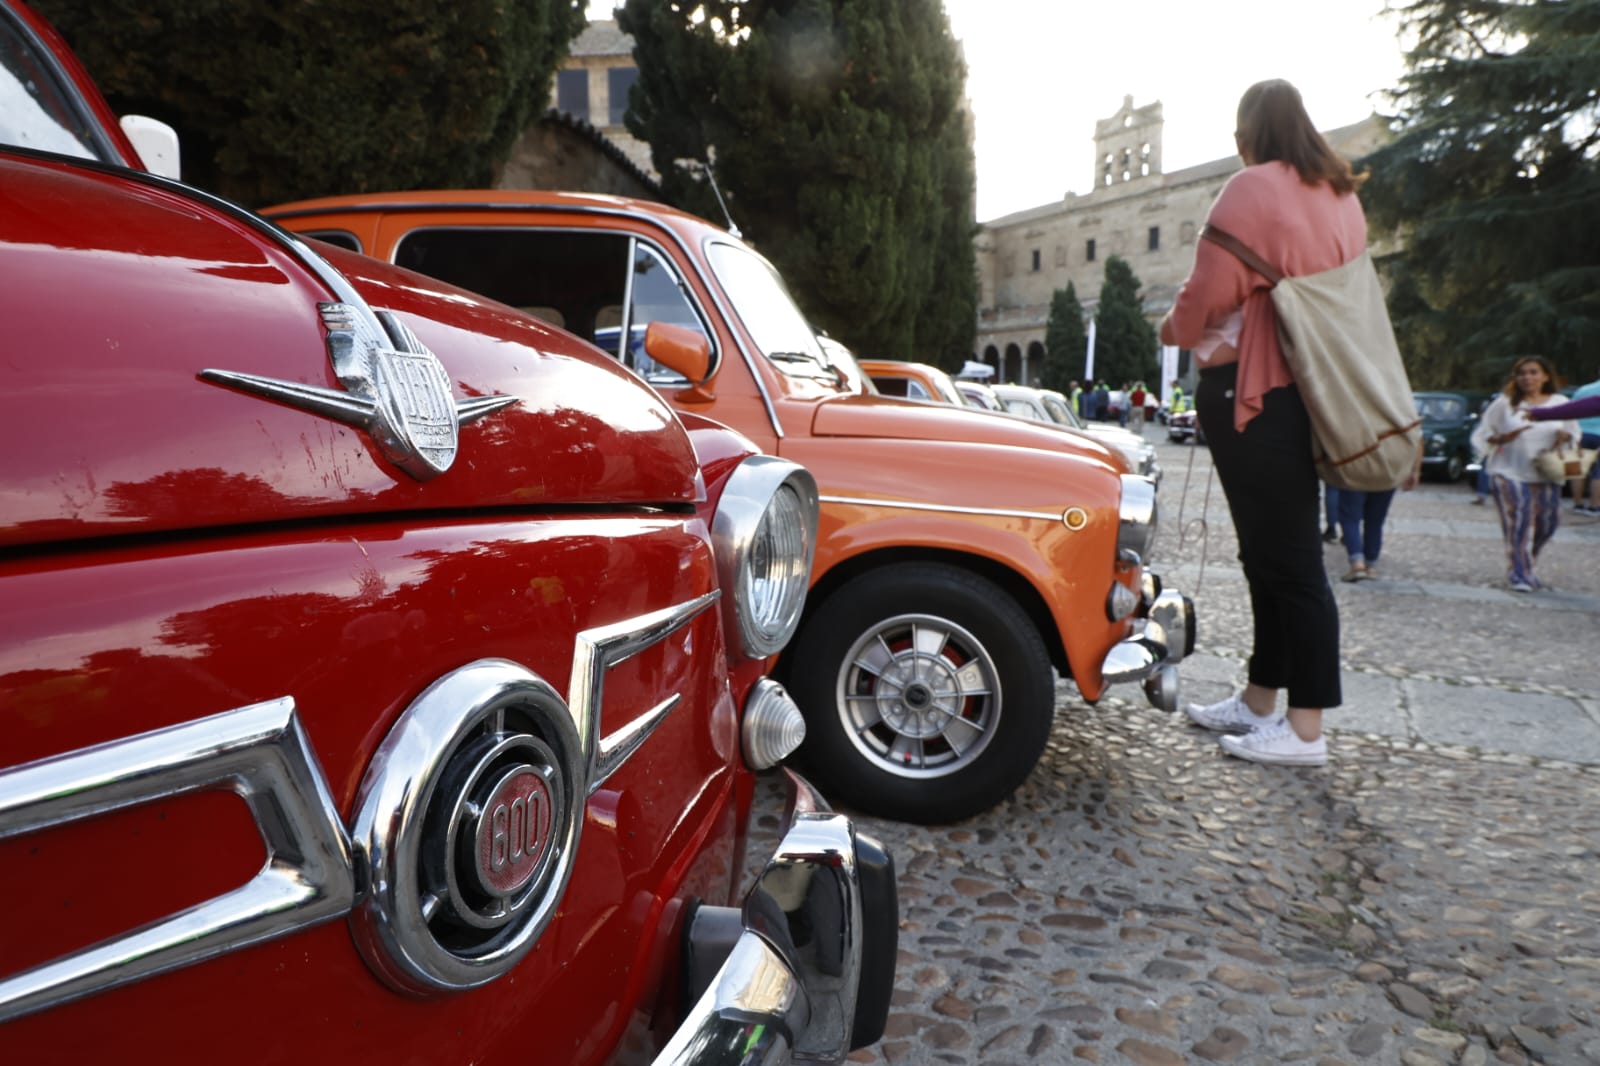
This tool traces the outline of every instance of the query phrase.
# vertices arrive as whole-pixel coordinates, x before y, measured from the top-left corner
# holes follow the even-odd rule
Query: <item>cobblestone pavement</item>
[[[1021,790],[993,811],[957,825],[926,828],[862,817],[859,824],[888,843],[900,870],[901,930],[895,1000],[886,1038],[851,1061],[894,1064],[1177,1063],[1600,1063],[1600,521],[1569,518],[1540,563],[1540,575],[1561,591],[1522,596],[1503,590],[1503,555],[1494,508],[1473,506],[1467,486],[1432,484],[1396,498],[1380,568],[1383,580],[1334,585],[1342,613],[1347,706],[1327,714],[1331,760],[1325,769],[1263,767],[1224,757],[1210,735],[1151,709],[1130,689],[1088,706],[1066,682],[1049,751]],[[1243,680],[1250,622],[1230,524],[1204,448],[1161,444],[1163,529],[1156,568],[1198,601],[1201,652],[1185,664],[1186,698],[1212,701]],[[1329,572],[1344,572],[1343,549],[1329,546]]]

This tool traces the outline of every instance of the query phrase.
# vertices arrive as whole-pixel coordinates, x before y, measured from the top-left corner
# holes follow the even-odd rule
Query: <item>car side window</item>
[[[397,265],[424,273],[518,308],[568,330],[623,361],[653,383],[683,383],[682,376],[653,362],[643,351],[644,331],[651,320],[689,326],[711,336],[678,274],[657,250],[624,235],[587,231],[462,227],[415,230],[401,238],[394,255]],[[625,350],[621,342],[625,307],[630,341]]]
[[[13,23],[10,13],[0,8],[0,143],[85,158],[106,158],[95,150],[90,120],[66,84],[59,80],[48,56],[34,49],[32,39]]]
[[[360,240],[353,234],[343,230],[314,230],[303,232],[302,236],[313,238],[327,243],[359,253],[363,251]]]
[[[622,235],[497,227],[419,229],[403,236],[394,252],[395,263],[518,308],[550,321],[617,356],[618,327],[628,279],[629,239]]]
[[[708,332],[688,294],[686,285],[669,263],[651,247],[642,243],[635,244],[629,320],[631,338],[627,363],[650,382],[661,384],[681,384],[687,381],[678,373],[655,362],[643,350],[644,331],[650,322],[661,322],[689,327],[709,337]]]

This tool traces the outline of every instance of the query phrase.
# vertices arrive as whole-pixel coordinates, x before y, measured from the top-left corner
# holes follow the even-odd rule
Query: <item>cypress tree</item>
[[[1155,329],[1145,317],[1139,292],[1140,282],[1125,259],[1114,255],[1107,259],[1104,278],[1095,315],[1096,331],[1095,377],[1116,389],[1124,382],[1154,379],[1158,372],[1157,361],[1158,340]]]
[[[1081,377],[1087,348],[1087,336],[1082,305],[1076,293],[1074,284],[1069,282],[1067,288],[1053,291],[1046,328],[1045,347],[1041,377],[1043,387],[1065,393],[1070,382]]]
[[[1375,232],[1394,234],[1404,249],[1381,262],[1391,284],[1391,314],[1417,386],[1486,386],[1502,384],[1512,355],[1529,352],[1547,354],[1570,381],[1591,381],[1600,371],[1600,66],[1600,0],[1412,0],[1392,4],[1413,47],[1397,94],[1396,138],[1363,161],[1372,173],[1361,194]]]
[[[391,0],[383,4],[346,0],[287,5],[271,0],[190,0],[152,5],[146,0],[37,0],[34,6],[62,32],[118,111],[150,114],[179,130],[185,180],[252,207],[312,195],[486,183],[548,96],[553,70],[585,23],[584,0]]]
[[[966,71],[939,0],[712,0],[694,5],[666,5],[654,0],[629,0],[618,13],[620,27],[634,37],[639,79],[630,96],[628,128],[648,144],[670,201],[721,223],[721,210],[695,175],[675,164],[678,159],[710,160],[735,223],[781,270],[804,311],[816,324],[865,357],[921,360],[953,368],[971,353],[976,317],[972,156],[961,102]]]

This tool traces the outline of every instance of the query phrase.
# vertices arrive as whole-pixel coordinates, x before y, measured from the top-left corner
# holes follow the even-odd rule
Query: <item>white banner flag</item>
[[[1088,325],[1084,377],[1085,389],[1089,388],[1092,384],[1094,376],[1094,371],[1096,336],[1096,318],[1090,317]]]
[[[1177,376],[1177,369],[1180,350],[1177,346],[1162,346],[1161,351],[1161,378],[1159,386],[1159,391],[1162,398],[1163,406],[1170,406],[1172,385]]]

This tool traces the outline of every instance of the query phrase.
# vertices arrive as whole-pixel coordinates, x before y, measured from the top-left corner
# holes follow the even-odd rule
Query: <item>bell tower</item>
[[[1160,100],[1136,109],[1131,95],[1125,95],[1122,106],[1112,117],[1096,121],[1095,138],[1096,154],[1094,188],[1101,189],[1161,173],[1161,137],[1164,123]]]

